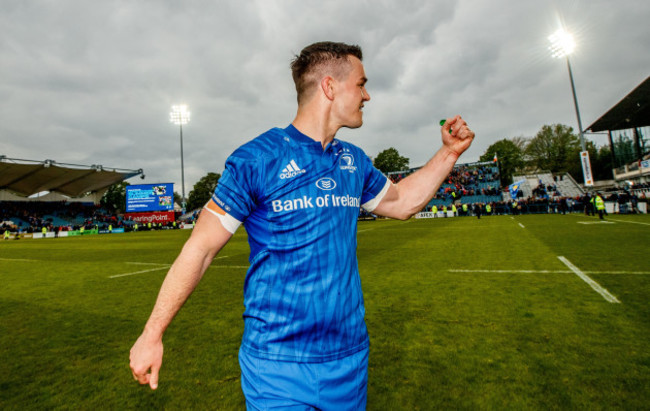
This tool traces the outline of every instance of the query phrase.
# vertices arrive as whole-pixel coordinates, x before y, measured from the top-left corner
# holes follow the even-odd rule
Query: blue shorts
[[[303,363],[268,360],[255,357],[240,349],[239,356],[241,371],[241,384],[248,410],[288,409],[297,410],[310,410],[314,409],[342,411],[347,410],[365,410],[367,397],[368,363],[368,348],[339,360],[320,363]]]

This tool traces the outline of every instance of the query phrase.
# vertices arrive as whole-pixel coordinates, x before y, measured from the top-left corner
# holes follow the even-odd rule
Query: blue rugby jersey
[[[356,228],[360,205],[372,212],[391,184],[359,147],[336,139],[323,150],[321,143],[305,136],[291,125],[285,129],[272,129],[237,149],[227,160],[225,170],[206,209],[224,215],[236,224],[223,224],[234,232],[239,222],[244,222],[250,245],[250,266],[244,283],[245,327],[242,348],[252,355],[275,360],[306,362],[324,362],[344,357],[367,347],[369,343],[364,317],[365,312],[356,255]]]

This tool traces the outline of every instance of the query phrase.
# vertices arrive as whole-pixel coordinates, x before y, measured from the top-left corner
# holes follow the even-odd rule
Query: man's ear
[[[324,94],[329,100],[333,100],[334,96],[334,79],[330,76],[326,76],[321,79],[321,88]]]

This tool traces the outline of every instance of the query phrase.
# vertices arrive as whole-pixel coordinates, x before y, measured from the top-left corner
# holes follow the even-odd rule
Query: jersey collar
[[[325,150],[322,149],[322,144],[299,131],[292,123],[283,130],[288,134],[290,138],[296,142],[301,145],[306,145],[312,147],[318,148],[320,152],[327,151],[333,146],[336,146],[340,143],[335,139],[325,147]]]

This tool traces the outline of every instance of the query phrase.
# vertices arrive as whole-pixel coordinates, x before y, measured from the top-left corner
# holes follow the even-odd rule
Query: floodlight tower
[[[180,104],[178,105],[173,105],[170,114],[170,122],[180,126],[180,148],[181,162],[182,184],[182,211],[184,215],[186,211],[185,193],[184,176],[183,142],[182,125],[187,124],[190,120],[190,113],[186,104]]]
[[[578,104],[569,56],[575,50],[576,44],[571,34],[561,28],[547,38],[552,43],[549,48],[553,58],[559,58],[566,57],[567,64],[570,80],[575,109],[579,130],[579,135],[581,146],[581,161],[585,186],[593,186],[593,181],[588,153],[585,142]]]

